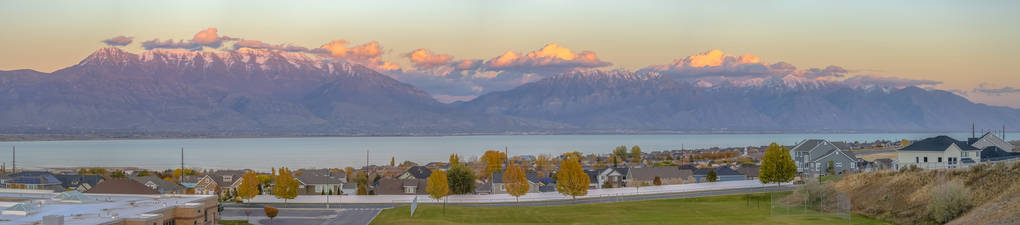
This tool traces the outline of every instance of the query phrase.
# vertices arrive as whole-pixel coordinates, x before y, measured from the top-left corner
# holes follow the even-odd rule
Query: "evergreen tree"
[[[716,182],[718,179],[717,173],[714,168],[711,168],[708,172],[706,176],[706,180],[709,182]]]
[[[457,166],[450,168],[447,173],[449,187],[452,194],[469,194],[473,192],[475,187],[475,177],[474,173],[470,169],[463,165],[457,165]]]

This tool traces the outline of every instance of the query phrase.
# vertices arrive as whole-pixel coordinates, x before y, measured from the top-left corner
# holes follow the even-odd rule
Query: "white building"
[[[945,136],[936,136],[938,137],[927,138],[897,150],[898,155],[897,160],[897,169],[914,165],[920,168],[929,169],[964,168],[981,161],[981,149],[976,148],[966,141],[961,141]]]

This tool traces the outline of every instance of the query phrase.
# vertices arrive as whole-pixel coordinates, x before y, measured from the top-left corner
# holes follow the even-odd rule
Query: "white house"
[[[920,168],[927,169],[964,168],[981,161],[981,150],[971,145],[967,142],[954,139],[947,136],[936,136],[938,137],[927,138],[897,150],[898,155],[897,160],[897,168],[901,168],[914,165]]]

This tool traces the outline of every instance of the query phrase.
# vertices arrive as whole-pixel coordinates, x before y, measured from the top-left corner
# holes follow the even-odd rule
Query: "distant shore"
[[[431,137],[454,136],[480,136],[527,135],[630,135],[683,134],[687,135],[712,134],[809,134],[813,133],[822,134],[847,134],[870,133],[952,133],[965,131],[887,131],[865,130],[804,130],[772,131],[764,130],[750,131],[716,130],[670,131],[650,131],[616,130],[612,131],[569,132],[565,131],[491,132],[453,133],[376,133],[354,134],[229,134],[204,134],[200,133],[194,134],[177,133],[149,134],[140,133],[126,134],[117,133],[107,134],[77,134],[55,133],[51,134],[39,133],[0,133],[0,142],[28,142],[51,141],[97,141],[120,140],[163,140],[186,139],[234,139],[257,138],[316,138],[339,137]]]

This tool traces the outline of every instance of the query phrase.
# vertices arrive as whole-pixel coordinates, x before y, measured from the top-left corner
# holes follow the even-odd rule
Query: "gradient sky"
[[[74,64],[105,44],[99,41],[119,35],[134,37],[134,43],[124,48],[133,52],[143,51],[138,42],[154,39],[189,39],[199,30],[217,27],[220,35],[263,41],[275,44],[284,43],[314,48],[333,40],[349,40],[354,46],[376,40],[385,50],[381,59],[409,68],[413,66],[405,54],[416,49],[424,48],[460,59],[490,59],[509,51],[528,53],[553,42],[576,52],[593,51],[600,60],[613,64],[602,69],[636,70],[651,65],[669,64],[676,59],[717,48],[733,55],[753,54],[766,62],[787,62],[803,68],[837,65],[855,73],[944,82],[937,89],[954,90],[977,102],[1020,107],[1020,73],[1020,1],[625,1],[394,1],[324,2],[236,1],[210,2],[86,1],[0,1],[0,70],[31,69],[48,72]],[[1001,94],[978,93],[977,87],[1002,90]]]

